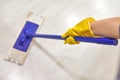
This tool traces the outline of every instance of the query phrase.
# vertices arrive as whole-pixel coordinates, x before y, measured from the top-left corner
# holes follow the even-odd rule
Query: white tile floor
[[[28,13],[32,11],[36,12],[46,17],[45,21],[41,30],[40,33],[55,34],[61,34],[78,22],[84,18],[91,16],[97,19],[101,19],[109,17],[119,16],[120,14],[120,10],[119,12],[120,3],[119,5],[120,0],[0,0],[0,80],[116,80],[116,78],[118,70],[119,56],[120,51],[119,53],[120,46],[110,46],[100,45],[94,44],[82,43],[79,45],[72,46],[63,44],[63,41],[54,40],[42,39],[36,39],[25,62],[24,66],[19,66],[15,64],[7,62],[3,60],[4,55],[7,53],[14,38],[25,19]]]

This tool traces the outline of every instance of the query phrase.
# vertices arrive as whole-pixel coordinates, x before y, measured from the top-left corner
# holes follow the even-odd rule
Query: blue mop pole
[[[86,37],[82,37],[76,36],[78,37],[74,37],[76,41],[85,42],[94,43],[108,45],[117,45],[118,44],[118,40],[113,38],[106,38],[102,37],[104,38],[100,38]],[[63,38],[59,35],[55,35],[43,34],[33,34],[30,36],[34,37],[45,38],[52,39],[65,40],[65,38]]]

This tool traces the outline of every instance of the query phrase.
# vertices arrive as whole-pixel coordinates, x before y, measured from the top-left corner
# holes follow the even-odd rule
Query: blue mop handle
[[[99,44],[112,45],[117,45],[118,44],[118,40],[113,38],[100,38],[86,37],[82,37],[76,36],[78,37],[74,37],[76,41],[85,42],[95,43]],[[55,35],[41,34],[33,34],[32,37],[46,38],[52,39],[65,40],[65,38],[63,38],[59,35]]]

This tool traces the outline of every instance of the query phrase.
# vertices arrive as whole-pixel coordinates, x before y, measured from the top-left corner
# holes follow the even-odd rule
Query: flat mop
[[[27,19],[23,28],[19,34],[16,41],[13,44],[10,50],[6,56],[5,55],[5,60],[6,60],[17,63],[18,64],[23,64],[29,52],[29,47],[30,49],[31,43],[33,38],[45,38],[52,39],[65,40],[65,38],[63,38],[59,35],[42,34],[38,34],[36,33],[40,28],[40,27],[43,21],[43,17],[39,15],[33,13],[33,14],[30,15]],[[108,45],[116,45],[118,44],[118,40],[113,38],[98,38],[86,37],[82,37],[76,36],[78,37],[74,37],[76,41],[85,42],[94,43]]]

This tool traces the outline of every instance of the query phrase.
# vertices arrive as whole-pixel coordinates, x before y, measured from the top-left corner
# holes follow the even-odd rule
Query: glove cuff
[[[87,18],[86,19],[87,23],[89,32],[92,36],[92,37],[96,37],[93,33],[92,29],[91,31],[91,27],[90,23],[97,21],[93,18],[91,17]]]
[[[79,36],[91,37],[95,37],[95,35],[94,35],[92,30],[91,29],[90,23],[97,21],[93,18],[91,17],[90,17],[88,18],[87,18],[83,20],[79,23],[73,28],[74,30],[74,31],[78,32]]]

